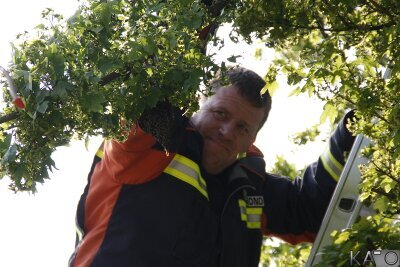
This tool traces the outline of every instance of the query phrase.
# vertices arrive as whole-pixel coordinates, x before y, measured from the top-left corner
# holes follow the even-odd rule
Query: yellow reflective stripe
[[[104,154],[104,151],[102,149],[98,149],[95,155],[100,158],[103,158]]]
[[[176,169],[169,167],[168,167],[163,171],[189,184],[194,187],[198,190],[208,199],[208,194],[200,185],[197,181],[190,176]]]
[[[247,153],[245,152],[241,153],[240,152],[237,156],[237,159],[241,159],[246,157],[247,155]]]
[[[331,152],[329,148],[328,153],[328,157],[331,163],[333,163],[334,167],[335,166],[341,173],[343,169],[343,165],[338,161],[334,157]]]
[[[181,155],[177,154],[170,163],[164,170],[164,172],[185,182],[189,184],[195,188],[203,195],[208,199],[207,187],[205,181],[201,175],[199,166],[193,161]]]
[[[260,228],[261,228],[262,212],[262,208],[247,208],[247,227],[251,229]]]
[[[252,229],[257,229],[261,228],[262,212],[262,208],[259,207],[255,208],[247,207],[246,203],[244,200],[240,199],[238,201],[241,214],[241,220],[246,222],[246,224],[247,228]]]
[[[248,206],[247,210],[247,214],[261,214],[262,212],[262,208],[249,208]]]
[[[321,157],[321,160],[325,169],[331,176],[334,180],[338,181],[338,180],[343,169],[343,165],[338,162],[334,157],[330,151],[330,149],[329,145],[327,149],[326,149]]]
[[[261,227],[261,222],[247,222],[247,227],[251,229],[260,229]]]
[[[189,167],[195,171],[198,176],[199,177],[197,177],[202,185],[206,186],[206,183],[204,179],[202,178],[199,166],[195,162],[188,158],[183,156],[184,155],[176,154],[174,158],[174,160],[176,160]]]

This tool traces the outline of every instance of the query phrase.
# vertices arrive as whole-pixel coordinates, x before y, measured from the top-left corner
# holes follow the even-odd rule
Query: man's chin
[[[210,157],[205,156],[208,154],[204,154],[203,157],[202,165],[205,171],[210,174],[214,175],[219,173],[220,171],[221,173],[221,168],[219,164],[216,164],[216,162],[212,160],[210,160]],[[208,155],[210,155],[209,153]]]
[[[214,167],[208,168],[204,167],[205,171],[209,174],[214,175],[216,175],[222,172],[222,169],[218,168],[212,168]]]
[[[212,160],[211,158],[203,157],[203,161],[202,165],[205,171],[210,174],[215,175],[221,173],[225,169],[232,163],[225,162],[225,164],[221,163],[222,162],[217,160],[219,159]],[[216,153],[218,153],[217,151]]]

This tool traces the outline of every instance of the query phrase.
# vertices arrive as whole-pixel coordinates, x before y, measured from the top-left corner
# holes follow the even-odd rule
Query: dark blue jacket
[[[71,258],[70,266],[165,267],[193,266],[254,267],[258,265],[263,234],[278,236],[289,242],[312,241],[316,234],[344,163],[344,152],[349,151],[354,139],[341,123],[331,137],[328,150],[318,161],[307,168],[302,179],[297,179],[293,182],[286,178],[265,173],[263,160],[260,153],[255,150],[217,176],[208,175],[200,166],[202,138],[191,126],[187,118],[178,116],[173,128],[174,140],[168,148],[169,154],[165,152],[165,148],[152,136],[138,126],[133,129],[126,143],[107,141],[95,158],[88,179],[88,184],[78,204],[77,221],[79,236],[76,249]]]

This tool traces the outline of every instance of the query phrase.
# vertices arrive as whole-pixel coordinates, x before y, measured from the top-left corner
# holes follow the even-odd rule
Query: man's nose
[[[220,129],[219,127],[219,132],[221,136],[222,136],[226,139],[233,140],[234,138],[235,133],[234,132],[234,127],[233,123],[226,122],[226,123],[221,124]]]

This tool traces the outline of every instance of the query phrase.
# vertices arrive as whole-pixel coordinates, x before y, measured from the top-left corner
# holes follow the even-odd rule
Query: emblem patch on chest
[[[246,203],[248,207],[264,207],[264,200],[263,196],[247,196],[246,199]]]

